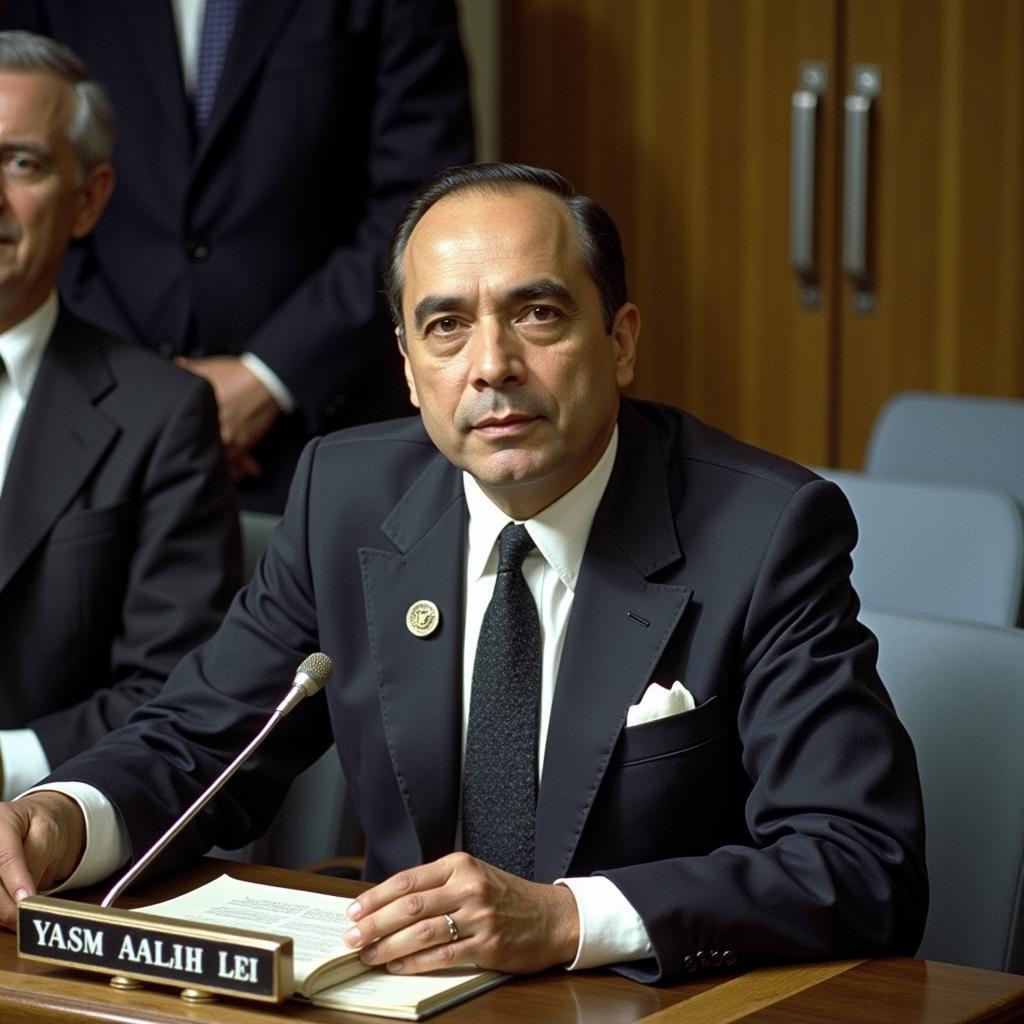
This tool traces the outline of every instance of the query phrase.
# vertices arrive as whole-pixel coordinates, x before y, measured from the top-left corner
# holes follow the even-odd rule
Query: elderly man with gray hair
[[[0,789],[7,800],[126,720],[134,708],[158,691],[177,660],[214,630],[239,582],[240,560],[237,512],[219,438],[215,399],[207,382],[74,317],[63,307],[55,287],[68,244],[93,229],[114,187],[112,110],[104,92],[73,53],[56,42],[27,32],[0,32],[0,650]]]

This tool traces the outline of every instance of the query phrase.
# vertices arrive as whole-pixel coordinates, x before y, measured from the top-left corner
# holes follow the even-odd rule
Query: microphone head
[[[306,696],[311,696],[320,690],[325,684],[333,672],[333,663],[330,657],[321,652],[315,652],[304,659],[298,668],[293,685],[301,688]]]

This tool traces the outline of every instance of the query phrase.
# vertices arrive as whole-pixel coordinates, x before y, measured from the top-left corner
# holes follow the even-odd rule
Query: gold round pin
[[[438,627],[440,623],[440,611],[432,601],[424,599],[417,601],[409,607],[406,618],[406,624],[408,629],[413,635],[421,638],[431,635]]]

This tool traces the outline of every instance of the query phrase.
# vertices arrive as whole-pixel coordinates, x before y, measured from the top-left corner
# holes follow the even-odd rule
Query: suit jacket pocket
[[[67,513],[55,524],[50,536],[50,543],[54,545],[76,543],[115,535],[127,526],[130,517],[131,503],[123,502],[115,506],[83,510],[73,510]]]
[[[725,730],[720,698],[714,696],[692,710],[650,722],[623,729],[620,748],[615,757],[615,761],[620,767],[675,755],[697,748],[713,741]]]
[[[692,710],[622,730],[581,837],[569,873],[592,871],[674,857],[703,855],[719,846],[734,842],[750,842],[743,818],[744,799],[750,784],[743,774],[734,733],[726,721],[721,698],[714,697]]]

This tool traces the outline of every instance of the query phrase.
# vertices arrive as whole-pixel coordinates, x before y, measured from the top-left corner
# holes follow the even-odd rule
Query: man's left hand
[[[574,897],[567,887],[526,881],[460,852],[400,873],[361,894],[349,912],[357,924],[344,936],[348,945],[362,949],[361,960],[369,965],[385,965],[392,973],[411,974],[466,964],[513,973],[529,973],[574,960],[579,942],[578,914]],[[445,914],[451,918],[459,936],[453,940]]]
[[[235,356],[213,356],[193,359],[181,356],[175,360],[177,364],[207,379],[214,389],[218,407],[220,430],[232,477],[237,481],[261,473],[261,468],[250,451],[268,432],[280,414],[280,407],[262,382]]]

